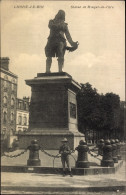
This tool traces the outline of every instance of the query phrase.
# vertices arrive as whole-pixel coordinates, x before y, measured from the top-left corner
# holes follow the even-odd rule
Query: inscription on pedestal
[[[72,118],[76,118],[76,105],[70,102],[70,117]]]

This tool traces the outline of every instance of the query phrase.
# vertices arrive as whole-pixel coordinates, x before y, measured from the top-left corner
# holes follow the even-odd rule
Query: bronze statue
[[[52,62],[52,57],[57,57],[58,62],[59,72],[62,72],[62,70],[64,62],[64,58],[65,50],[69,50],[70,52],[76,50],[78,46],[78,42],[73,42],[73,41],[69,32],[67,23],[65,23],[65,13],[63,10],[59,10],[57,14],[53,20],[50,20],[48,26],[50,30],[50,35],[49,35],[47,44],[45,48],[45,53],[47,58],[46,61],[46,73],[49,73],[50,71],[51,66]],[[68,41],[72,47],[67,47],[66,40],[64,36],[64,33]]]

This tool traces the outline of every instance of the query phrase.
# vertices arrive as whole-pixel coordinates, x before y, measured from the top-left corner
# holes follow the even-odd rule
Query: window
[[[11,106],[14,106],[14,98],[11,98]]]
[[[22,123],[22,116],[19,116],[18,119],[18,124],[21,125]]]
[[[27,107],[27,103],[25,102],[24,102],[24,109],[25,111]]]
[[[3,114],[3,120],[5,124],[7,120],[7,113],[5,111]]]
[[[14,130],[12,128],[10,131],[10,135],[13,135],[14,134]]]
[[[4,77],[5,81],[4,79],[4,87],[7,88],[7,85],[8,81],[7,83],[8,78],[6,74]]]
[[[15,121],[14,120],[14,115],[15,114],[11,113],[11,122]]]
[[[1,130],[1,139],[4,140],[6,139],[6,128],[3,128],[2,132]]]
[[[21,133],[22,129],[21,127],[20,127],[18,127],[18,131],[20,131]]]
[[[24,116],[24,125],[27,125],[27,118],[28,117]]]
[[[7,82],[8,81],[4,80],[4,88],[7,88]]]
[[[21,109],[21,102],[19,102],[18,105],[19,109]]]
[[[6,104],[7,104],[7,97],[5,95],[3,98],[3,103]]]
[[[13,92],[14,90],[14,85],[15,84],[11,83],[11,88]]]
[[[3,128],[2,133],[4,136],[6,132],[6,128]]]

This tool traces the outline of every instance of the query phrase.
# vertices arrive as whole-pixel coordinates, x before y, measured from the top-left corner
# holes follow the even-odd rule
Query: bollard
[[[37,140],[33,140],[32,139],[31,144],[32,145],[28,146],[29,152],[29,159],[27,161],[27,166],[40,166],[41,164],[41,162],[39,158],[39,152],[40,146],[38,145],[38,141]]]
[[[120,154],[120,150],[121,146],[118,139],[116,139],[115,142],[117,146],[117,156],[118,160],[121,160],[122,158]]]
[[[111,139],[112,151],[112,156],[114,163],[118,163],[117,152],[117,146],[114,139]]]
[[[103,158],[101,162],[101,166],[104,167],[114,167],[114,162],[112,156],[112,148],[110,140],[105,140],[105,145],[103,147]]]
[[[74,149],[78,151],[78,156],[76,164],[76,168],[89,168],[88,153],[89,147],[88,149],[87,143],[82,140],[80,140],[79,145],[77,148]]]
[[[98,153],[99,155],[103,155],[103,151],[104,141],[103,139],[100,139],[98,145]]]

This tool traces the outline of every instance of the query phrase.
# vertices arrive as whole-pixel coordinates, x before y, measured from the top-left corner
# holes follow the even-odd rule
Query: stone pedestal
[[[72,79],[71,75],[64,72],[60,73],[38,73],[36,78],[30,80],[26,80],[26,84],[30,86],[32,91],[30,107],[29,124],[29,132],[19,134],[20,146],[24,148],[28,146],[32,139],[37,139],[40,145],[45,149],[59,149],[61,144],[61,140],[65,137],[68,139],[70,148],[72,149],[76,147],[81,139],[85,140],[84,139],[84,135],[78,132],[77,111],[77,107],[76,94],[80,88],[80,86],[77,82]]]

